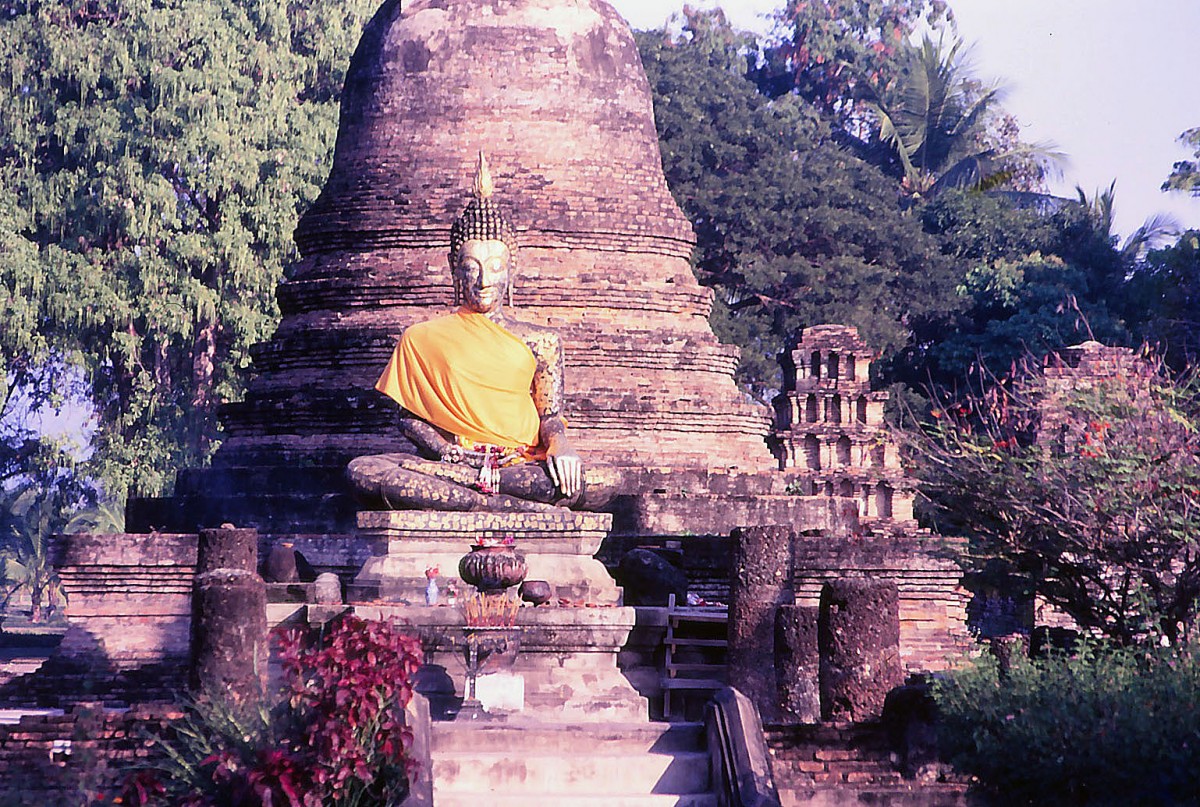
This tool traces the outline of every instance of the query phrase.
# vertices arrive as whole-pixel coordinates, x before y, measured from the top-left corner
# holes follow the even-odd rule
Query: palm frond
[[[1148,217],[1139,228],[1127,238],[1121,248],[1122,256],[1130,260],[1137,260],[1144,256],[1147,251],[1157,248],[1182,234],[1184,229],[1180,222],[1169,214],[1158,213]]]

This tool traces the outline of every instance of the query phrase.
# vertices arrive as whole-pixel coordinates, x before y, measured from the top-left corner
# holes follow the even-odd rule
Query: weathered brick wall
[[[55,536],[51,557],[68,598],[67,610],[71,623],[91,640],[93,647],[78,646],[78,652],[99,652],[115,668],[135,667],[187,656],[197,545],[196,534],[83,534]],[[74,652],[73,642],[85,638],[78,631],[64,639],[63,651]]]
[[[1093,341],[1089,341],[1065,348],[1047,358],[1041,372],[1045,383],[1046,393],[1040,404],[1040,436],[1057,436],[1063,428],[1080,428],[1084,425],[1070,423],[1068,414],[1062,404],[1062,398],[1072,392],[1093,389],[1104,384],[1115,384],[1128,390],[1133,394],[1148,391],[1154,368],[1131,348],[1109,346]]]
[[[967,782],[905,779],[894,762],[898,749],[894,746],[882,724],[873,723],[829,723],[766,728],[766,734],[775,781],[785,804],[885,804],[915,807],[962,807],[967,803]]]
[[[899,589],[900,655],[905,668],[910,671],[944,670],[973,644],[966,627],[966,606],[970,595],[961,585],[962,571],[955,558],[963,542],[922,531],[916,533],[870,534],[847,541],[831,542],[818,536],[797,536],[795,589],[797,604],[819,606],[822,583],[839,578],[867,576],[896,583]]]
[[[66,614],[70,625],[60,644],[40,668],[0,685],[0,706],[68,707],[85,701],[112,706],[125,706],[135,703],[170,701],[183,686],[190,639],[192,592],[198,536],[185,534],[83,534],[54,536],[50,545],[50,555],[67,597]]]
[[[146,740],[148,734],[162,731],[167,722],[179,714],[176,709],[161,707],[141,707],[131,710],[106,710],[90,706],[82,706],[61,714],[25,716],[16,723],[0,723],[0,802],[38,807],[57,803],[68,804],[93,803],[93,799],[110,803],[131,766],[145,762],[153,750]]]
[[[773,769],[778,786],[793,789],[807,785],[854,784],[899,784],[902,780],[901,774],[891,762],[892,747],[882,726],[877,723],[826,723],[767,728],[766,735],[773,759]]]
[[[818,606],[822,584],[827,580],[866,576],[895,582],[899,588],[901,660],[908,671],[944,670],[974,644],[966,628],[966,607],[970,595],[961,585],[962,570],[954,559],[962,543],[922,531],[914,533],[853,535],[833,533],[798,536],[794,582],[797,604]],[[611,536],[605,543],[601,557],[610,568],[615,567],[623,553],[636,546],[658,546],[672,553],[689,578],[689,589],[708,601],[729,602],[732,545],[728,535],[659,535]]]

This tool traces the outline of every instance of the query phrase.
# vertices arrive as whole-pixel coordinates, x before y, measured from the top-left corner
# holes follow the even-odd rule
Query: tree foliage
[[[950,187],[981,186],[1028,190],[1040,189],[1045,172],[1061,157],[1048,146],[1022,143],[1016,121],[998,106],[1003,88],[978,81],[972,73],[962,41],[956,38],[953,12],[945,1],[876,2],[872,0],[790,0],[776,18],[781,38],[765,48],[763,60],[750,72],[760,89],[772,98],[795,92],[830,118],[836,141],[901,181],[907,194],[923,195]],[[924,28],[920,42],[912,41],[917,30]]]
[[[861,94],[874,119],[870,137],[871,151],[879,155],[881,145],[888,147],[902,181],[902,187],[913,196],[934,195],[948,188],[1030,187],[1031,178],[1038,184],[1044,175],[1061,157],[1048,147],[1020,142],[1008,116],[998,107],[1004,92],[1000,85],[985,85],[972,76],[962,40],[946,40],[944,33],[935,40],[927,32],[917,45],[900,48],[901,70],[887,85],[864,82]]]
[[[41,621],[46,607],[62,604],[62,592],[50,558],[49,543],[52,535],[62,531],[70,514],[95,502],[95,491],[78,471],[75,456],[78,447],[61,440],[27,435],[24,442],[32,444],[32,448],[20,450],[20,464],[0,482],[0,608],[11,607],[14,601],[29,602],[31,621]]]
[[[24,484],[13,489],[0,491],[0,547],[0,595],[0,607],[9,608],[15,597],[28,598],[31,622],[43,621],[47,608],[62,603],[62,590],[50,559],[48,542],[60,519],[63,505],[55,499],[61,488],[45,488],[32,484]]]
[[[757,83],[772,97],[794,92],[831,117],[836,126],[853,134],[861,119],[864,82],[883,87],[894,80],[902,70],[909,38],[922,21],[936,28],[952,23],[952,15],[944,1],[906,0],[891,3],[886,0],[789,0],[776,18],[783,35],[781,40],[767,50],[763,65],[755,73]]]
[[[97,417],[92,471],[116,494],[130,487],[152,494],[168,486],[170,468],[203,461],[218,439],[214,414],[218,400],[238,397],[250,345],[268,336],[276,317],[272,292],[294,247],[289,240],[300,210],[316,196],[330,160],[343,70],[373,0],[290,2],[286,0],[64,0],[60,2],[0,2],[0,172],[0,352],[4,383],[47,400],[60,392],[64,368],[77,369]]]
[[[1163,185],[1163,190],[1177,190],[1186,192],[1196,196],[1200,196],[1200,126],[1186,131],[1181,134],[1179,139],[1186,147],[1194,149],[1195,160],[1185,160],[1175,163],[1173,170],[1167,180]]]
[[[1129,344],[1130,332],[1112,301],[1121,299],[1119,290],[1130,267],[1084,207],[1067,201],[1033,195],[954,190],[942,194],[920,207],[924,229],[939,240],[943,252],[957,266],[956,292],[963,304],[958,312],[919,328],[907,349],[894,361],[894,377],[917,387],[931,386],[945,390],[963,389],[989,374],[1006,375],[1028,354],[1044,356],[1060,348],[1092,339],[1111,344]]]
[[[1181,372],[1200,363],[1200,231],[1192,230],[1182,234],[1174,245],[1150,252],[1131,275],[1124,298],[1130,311],[1142,314],[1135,323],[1139,337],[1153,346],[1163,354],[1169,366],[1177,372]]]
[[[955,307],[953,268],[922,229],[920,219],[901,210],[895,184],[876,169],[838,147],[822,114],[796,94],[769,100],[744,76],[747,54],[753,54],[754,42],[733,32],[719,15],[691,12],[682,36],[672,37],[662,32],[640,34],[640,46],[654,96],[664,168],[673,193],[695,226],[698,238],[697,269],[702,281],[716,289],[718,306],[712,322],[719,335],[743,347],[742,381],[762,393],[776,384],[777,354],[803,327],[829,322],[852,324],[879,350],[894,351],[908,342],[914,323]]]
[[[1130,361],[1110,375],[1070,389],[1037,373],[1010,388],[996,384],[984,394],[940,411],[941,418],[914,438],[912,456],[941,533],[968,535],[977,558],[1001,558],[1013,573],[1028,579],[1029,588],[1069,615],[1082,627],[1125,644],[1155,634],[1176,641],[1192,633],[1200,594],[1200,384],[1175,382],[1147,361]]]

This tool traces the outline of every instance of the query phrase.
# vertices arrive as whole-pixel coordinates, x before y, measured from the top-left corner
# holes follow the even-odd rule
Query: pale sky
[[[1200,27],[1200,0],[950,0],[962,39],[973,46],[970,56],[977,78],[1000,81],[1009,91],[1003,105],[1021,121],[1026,141],[1052,141],[1068,158],[1063,177],[1052,185],[1053,192],[1074,198],[1077,184],[1090,195],[1116,179],[1116,230],[1125,237],[1156,212],[1173,215],[1183,226],[1200,229],[1200,199],[1159,189],[1176,161],[1192,156],[1176,139],[1184,130],[1200,126],[1200,47],[1195,40]],[[771,28],[764,16],[783,6],[783,0],[692,0],[691,5],[701,7],[721,6],[736,27],[763,32]],[[636,28],[656,28],[683,6],[682,0],[608,0]]]

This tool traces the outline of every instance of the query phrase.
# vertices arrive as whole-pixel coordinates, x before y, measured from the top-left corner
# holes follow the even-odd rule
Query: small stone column
[[[200,530],[193,603],[191,660],[188,684],[199,694],[226,693],[237,701],[255,695],[265,683],[267,672],[267,629],[265,584],[257,572],[257,531],[253,529],[219,528]]]
[[[905,680],[899,654],[899,623],[898,588],[895,582],[869,579],[842,579],[826,582],[821,593],[819,633],[821,714],[825,720],[858,722],[881,716],[886,694]]]
[[[785,604],[778,607],[775,620],[775,668],[779,701],[784,722],[815,723],[820,721],[819,670],[820,664],[818,636],[819,607]]]
[[[792,580],[794,563],[793,532],[788,526],[756,526],[735,529],[731,537],[735,543],[728,625],[728,670],[730,684],[739,690],[757,706],[765,723],[777,723],[781,718],[775,670],[775,613],[778,606],[794,604]]]

